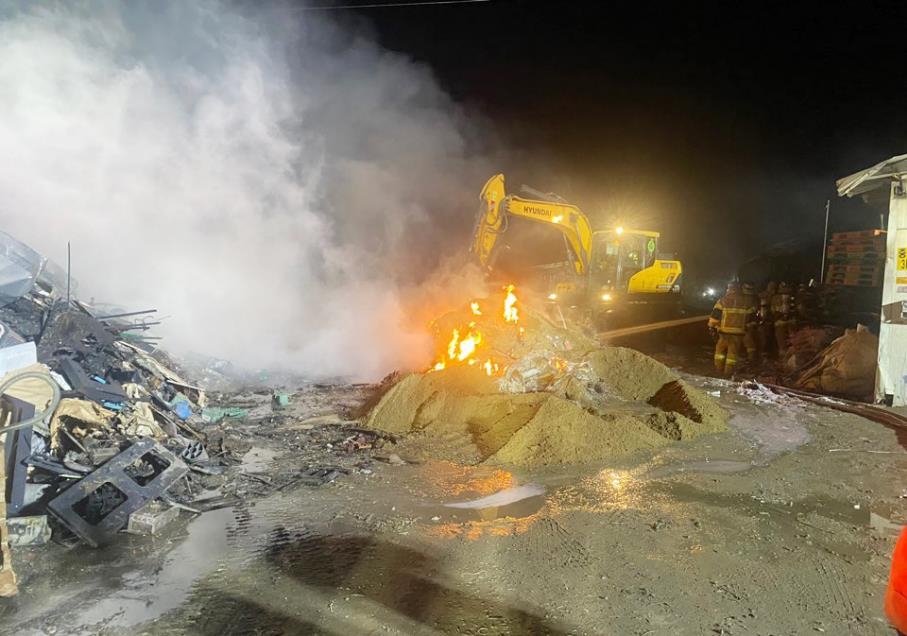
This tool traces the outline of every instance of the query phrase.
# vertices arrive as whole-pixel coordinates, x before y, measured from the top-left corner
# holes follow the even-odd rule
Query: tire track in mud
[[[852,619],[857,613],[851,594],[842,583],[843,574],[841,569],[828,560],[821,560],[816,565],[826,598],[830,602],[826,605],[830,610],[846,619]]]
[[[543,555],[544,560],[557,568],[588,568],[592,563],[592,559],[588,549],[581,542],[576,539],[557,521],[549,517],[545,517],[533,524],[532,529],[526,533],[525,545],[522,549],[536,555]]]

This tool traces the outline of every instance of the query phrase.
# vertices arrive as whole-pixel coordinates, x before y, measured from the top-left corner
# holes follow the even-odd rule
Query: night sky
[[[903,28],[907,14],[904,3],[862,3],[838,8],[829,3],[798,7],[791,3],[764,2],[732,8],[723,3],[683,3],[683,10],[665,10],[652,3],[531,2],[499,0],[486,3],[336,11],[337,17],[372,31],[381,44],[432,68],[443,88],[479,119],[504,150],[496,159],[512,185],[523,183],[558,193],[582,207],[599,227],[617,221],[663,231],[662,248],[679,253],[691,272],[706,276],[733,271],[736,264],[780,243],[816,244],[818,272],[826,199],[832,199],[831,231],[878,226],[878,214],[861,203],[836,199],[833,180],[907,150],[903,121]]]

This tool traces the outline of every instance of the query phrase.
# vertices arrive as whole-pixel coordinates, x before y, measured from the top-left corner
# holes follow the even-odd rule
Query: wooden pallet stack
[[[827,257],[828,269],[825,281],[828,284],[867,287],[878,287],[882,285],[885,265],[886,239],[886,231],[877,229],[851,232],[833,233],[827,248]]]

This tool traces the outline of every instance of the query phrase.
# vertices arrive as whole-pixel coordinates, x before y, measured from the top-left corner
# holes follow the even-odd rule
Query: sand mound
[[[389,389],[369,414],[365,423],[370,427],[395,434],[403,434],[418,428],[424,428],[427,418],[434,416],[442,404],[449,399],[459,398],[497,393],[497,387],[493,379],[473,368],[467,367],[455,367],[440,373],[414,374],[406,376]]]
[[[716,402],[703,392],[689,385],[681,379],[667,366],[635,350],[618,347],[608,347],[593,352],[587,356],[588,362],[605,387],[615,392],[624,400],[644,401],[665,412],[677,414],[699,426],[692,429],[700,433],[721,431],[726,428],[727,414]],[[688,423],[685,428],[694,428]]]
[[[613,415],[599,416],[589,413],[573,403],[554,396],[548,396],[534,416],[515,432],[507,442],[488,461],[492,463],[503,463],[530,467],[556,464],[593,462],[643,449],[654,448],[667,444],[668,440],[637,418],[625,415]]]
[[[606,388],[618,394],[622,399],[648,401],[667,383],[676,380],[677,376],[665,365],[635,350],[621,347],[608,347],[594,351],[587,356],[587,360],[595,373]]]
[[[620,348],[599,349],[590,353],[578,348],[572,368],[543,392],[501,393],[497,382],[474,367],[453,368],[434,373],[408,375],[390,389],[370,413],[365,423],[370,427],[406,436],[400,451],[416,458],[446,459],[466,463],[491,463],[527,466],[593,462],[725,429],[727,414],[706,395],[683,382],[669,368],[633,350]]]

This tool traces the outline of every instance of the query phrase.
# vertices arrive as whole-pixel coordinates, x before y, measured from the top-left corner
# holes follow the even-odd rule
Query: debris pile
[[[813,361],[818,354],[834,340],[843,333],[843,329],[832,326],[825,326],[821,327],[802,327],[789,335],[789,345],[782,361],[783,367],[786,373],[791,374],[798,372]]]
[[[427,373],[406,375],[387,390],[367,416],[366,426],[405,437],[400,446],[402,456],[441,458],[464,463],[510,464],[530,467],[554,464],[593,462],[725,429],[727,414],[706,395],[687,384],[665,365],[631,349],[612,347],[600,348],[578,330],[557,326],[527,307],[519,307],[519,325],[515,325],[495,315],[475,314],[474,307],[496,306],[487,299],[471,303],[470,309],[446,315],[437,322],[441,350],[445,335],[462,323],[470,325],[471,333],[481,334],[476,358],[495,360],[491,371],[483,364],[438,365]]]
[[[435,320],[433,326],[437,344],[436,362],[432,370],[438,371],[455,366],[475,366],[481,368],[487,376],[500,377],[516,372],[519,360],[529,357],[535,359],[544,358],[552,365],[562,364],[568,358],[593,349],[598,345],[578,329],[570,330],[557,326],[542,313],[519,303],[513,285],[502,289],[502,297],[473,300],[464,310],[450,312]]]
[[[811,364],[802,370],[792,385],[794,388],[861,400],[870,400],[873,393],[878,353],[878,337],[874,335],[863,325],[857,325],[856,329],[849,329],[818,354]]]
[[[57,291],[35,287],[0,309],[0,327],[18,343],[0,349],[0,360],[4,361],[3,420],[6,429],[5,450],[8,461],[7,511],[9,515],[47,513],[81,540],[95,547],[109,542],[131,517],[156,499],[179,496],[180,488],[173,487],[187,475],[190,465],[210,465],[202,435],[192,425],[201,419],[206,403],[205,391],[182,379],[162,353],[153,351],[149,339],[125,335],[131,331],[145,332],[149,321],[125,322],[126,315],[97,316],[84,304],[63,299]]]
[[[235,504],[238,500],[299,484],[318,485],[332,480],[369,461],[356,457],[368,449],[379,449],[387,436],[349,426],[352,422],[337,419],[316,425],[294,422],[299,412],[288,393],[267,391],[210,400],[204,389],[185,379],[177,364],[156,346],[156,338],[148,335],[154,310],[134,312],[90,306],[71,297],[73,287],[59,269],[11,237],[0,233],[0,432],[0,452],[6,460],[0,478],[0,596],[14,595],[17,589],[8,546],[41,545],[53,537],[55,541],[100,546],[112,542],[120,531],[156,535],[183,510],[195,513]],[[285,470],[264,477],[247,461],[253,435],[279,437],[279,447],[290,449],[308,447],[339,455],[337,465],[305,464],[306,455]],[[215,379],[226,377],[222,364],[208,368]]]
[[[355,427],[352,418],[344,419],[335,413],[311,418],[303,395],[265,389],[215,396],[213,405],[203,389],[183,379],[174,363],[162,351],[124,340],[117,321],[93,316],[88,307],[78,302],[58,302],[35,291],[12,305],[0,308],[0,325],[15,321],[24,306],[40,315],[38,330],[29,334],[30,360],[3,378],[23,378],[26,372],[45,376],[45,383],[26,377],[4,392],[5,422],[12,427],[32,413],[40,413],[37,421],[7,433],[6,446],[14,486],[8,505],[9,514],[47,514],[85,543],[96,547],[112,541],[120,529],[157,531],[174,516],[173,507],[198,513],[296,484],[321,485],[355,468],[368,469],[360,451],[379,450],[388,437]],[[298,460],[281,473],[264,476],[245,462],[255,439],[263,441],[273,437],[278,447],[296,451]],[[330,387],[315,384],[311,390],[321,395],[331,393]],[[326,454],[338,454],[335,464],[324,464]]]

